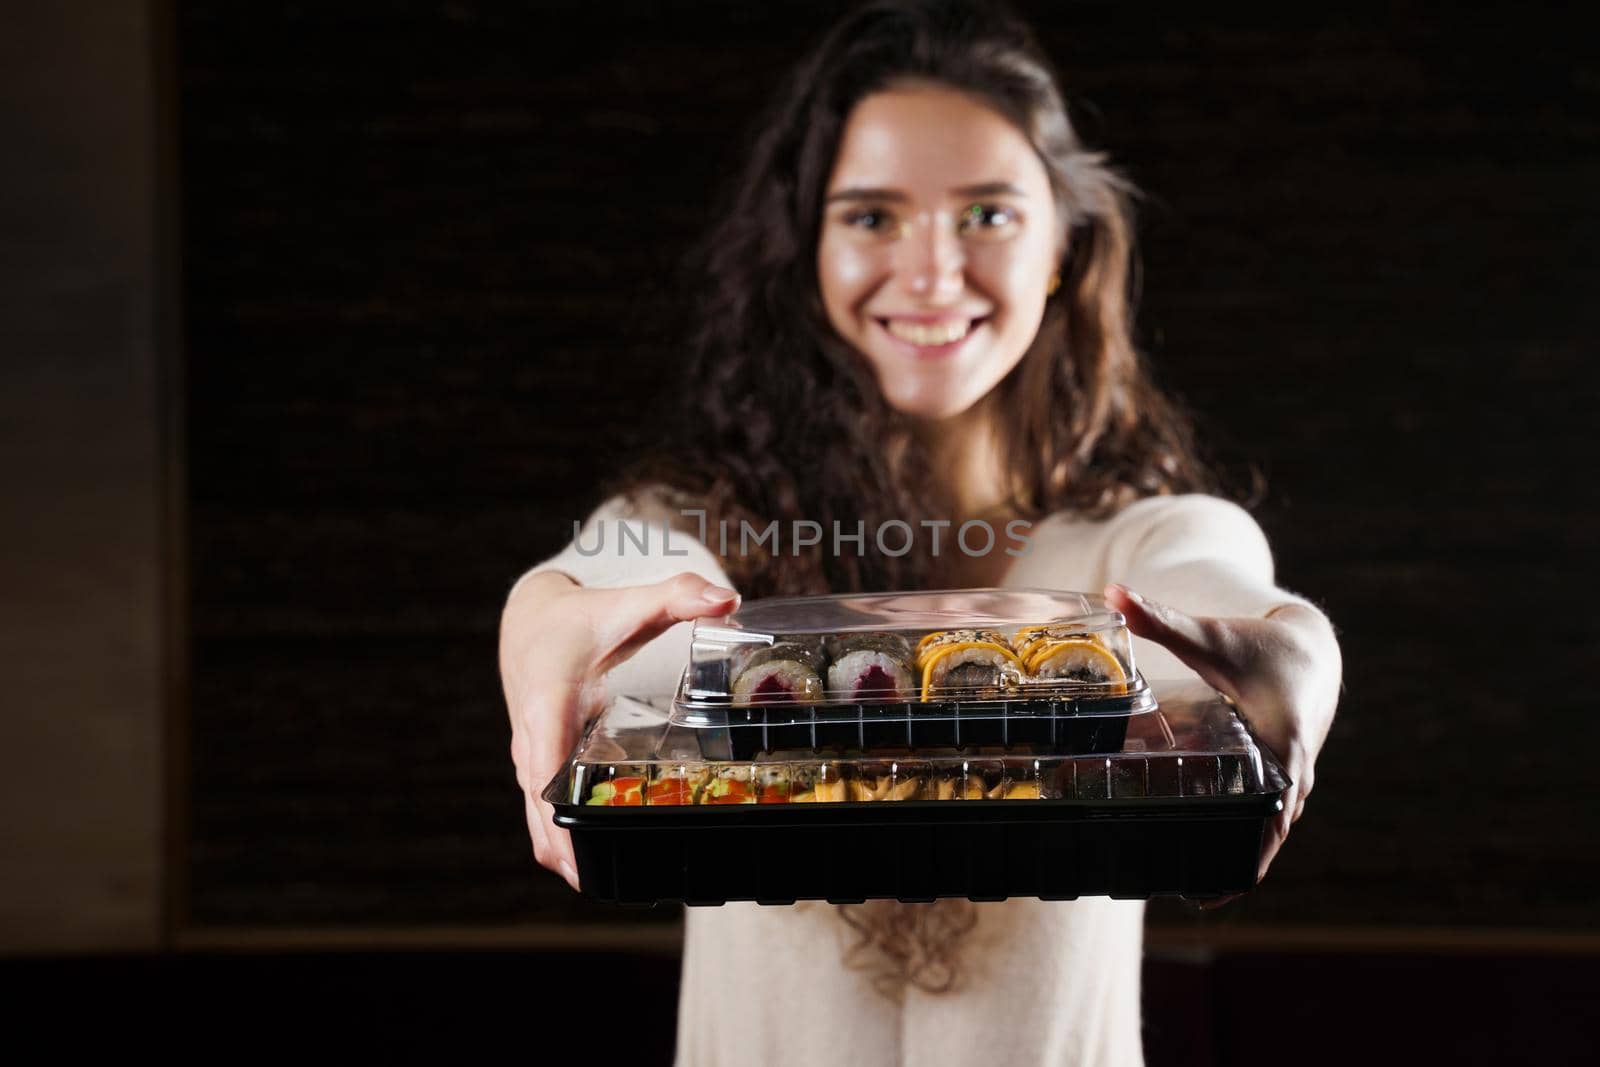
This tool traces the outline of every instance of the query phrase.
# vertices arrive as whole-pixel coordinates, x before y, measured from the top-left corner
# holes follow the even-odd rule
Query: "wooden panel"
[[[500,597],[519,570],[559,547],[628,442],[651,439],[640,419],[674,369],[672,276],[682,252],[720,208],[723,176],[738,160],[754,108],[837,4],[489,4],[182,5],[180,23],[188,324],[194,664],[191,922],[197,925],[445,921],[597,916],[532,866],[508,761],[492,643]],[[1559,928],[1592,917],[1594,806],[1579,814],[1576,791],[1600,730],[1584,695],[1596,618],[1572,592],[1587,576],[1596,532],[1595,435],[1584,421],[1598,384],[1586,351],[1597,332],[1597,66],[1553,15],[1430,17],[1389,7],[1219,18],[1202,7],[1030,4],[1086,129],[1145,187],[1143,333],[1160,377],[1197,409],[1221,459],[1262,464],[1272,492],[1259,514],[1277,549],[1284,583],[1323,602],[1344,633],[1348,694],[1309,809],[1265,888],[1216,917],[1158,908],[1168,922],[1397,923]]]
[[[170,298],[171,276],[158,277],[156,99],[150,61],[151,18],[148,3],[78,3],[8,5],[0,43],[0,481],[0,678],[0,952],[148,950],[160,943],[162,907],[164,496],[166,481],[161,392],[167,332],[158,324],[157,303]]]

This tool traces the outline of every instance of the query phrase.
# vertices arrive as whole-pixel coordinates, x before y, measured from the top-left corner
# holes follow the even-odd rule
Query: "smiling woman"
[[[833,329],[871,363],[880,390],[892,408],[920,418],[946,418],[969,409],[1014,369],[1037,335],[1065,239],[1046,168],[1019,129],[980,100],[934,83],[909,83],[868,97],[851,114],[838,151],[818,248],[818,274],[823,302]]]
[[[1340,656],[1330,628],[1317,610],[1274,584],[1267,542],[1244,510],[1194,491],[1212,486],[1184,420],[1152,383],[1131,341],[1130,234],[1125,183],[1076,137],[1049,67],[1024,26],[990,4],[950,0],[894,0],[868,5],[837,25],[783,87],[703,255],[704,287],[678,421],[679,438],[633,470],[590,523],[632,515],[688,532],[676,557],[587,558],[577,543],[518,582],[502,621],[501,664],[531,839],[538,859],[578,886],[571,845],[540,794],[599,707],[598,693],[669,693],[688,650],[682,621],[727,613],[743,596],[1011,585],[1090,590],[1129,578],[1156,599],[1106,589],[1143,646],[1139,662],[1199,673],[1238,702],[1301,783],[1264,847],[1263,867],[1297,814],[1336,701]],[[1138,1063],[1140,903],[1099,899],[1077,901],[939,902],[692,909],[687,920],[678,1048],[681,1063],[735,1063],[769,1051],[798,1062],[844,1051],[866,1063],[941,1062],[995,1055],[1020,1062]],[[710,548],[694,539],[694,527],[961,528],[975,520],[1035,522],[1025,560],[993,544],[979,559],[934,547],[904,553],[862,534],[850,553],[835,538]],[[1195,619],[1160,603],[1169,598],[1209,617]]]

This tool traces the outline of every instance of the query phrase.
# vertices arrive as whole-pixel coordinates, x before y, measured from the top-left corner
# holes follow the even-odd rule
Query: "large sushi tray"
[[[1240,892],[1252,886],[1263,832],[1289,782],[1231,705],[1196,680],[1149,683],[1136,671],[1124,620],[1095,597],[1050,591],[982,590],[755,601],[726,618],[696,624],[688,667],[673,699],[618,697],[592,722],[565,769],[544,791],[559,824],[571,831],[582,889],[599,899],[621,903],[899,899],[1182,895],[1204,897]]]

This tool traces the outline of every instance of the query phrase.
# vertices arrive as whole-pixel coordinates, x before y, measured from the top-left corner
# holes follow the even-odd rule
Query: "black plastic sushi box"
[[[1280,810],[1288,779],[1233,707],[1198,681],[1148,682],[1136,668],[1125,620],[1096,596],[1043,590],[965,591],[754,600],[729,617],[697,622],[682,683],[673,698],[617,698],[594,720],[565,767],[543,794],[571,836],[584,892],[618,904],[830,901],[1037,898],[1219,896],[1251,889],[1266,823]]]

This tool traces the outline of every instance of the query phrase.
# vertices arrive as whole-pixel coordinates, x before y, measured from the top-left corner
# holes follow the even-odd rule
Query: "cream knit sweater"
[[[874,989],[867,972],[842,965],[842,956],[854,939],[833,905],[813,901],[780,908],[747,903],[687,909],[677,1049],[679,1067],[777,1067],[841,1062],[871,1066],[960,1064],[1142,1065],[1140,1002],[1143,902],[1086,898],[1069,902],[1023,899],[977,904],[978,922],[960,954],[961,984],[953,993],[931,994],[909,987],[898,1005]],[[1270,549],[1256,522],[1239,507],[1205,495],[1141,499],[1106,521],[1086,521],[1064,512],[1032,525],[1026,554],[1015,559],[1005,585],[1095,592],[1117,580],[1148,597],[1199,616],[1261,616],[1279,605],[1308,602],[1275,586]],[[652,583],[686,570],[730,586],[715,553],[679,531],[664,545],[662,515],[640,515],[613,499],[592,514],[574,544],[530,571],[561,570],[589,588]],[[673,627],[611,673],[606,684],[612,693],[653,695],[673,692],[688,654],[690,623]],[[1135,659],[1148,679],[1194,678],[1192,673],[1161,647],[1135,638]],[[648,537],[645,552],[617,529],[621,520]]]

